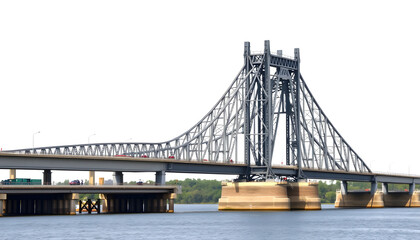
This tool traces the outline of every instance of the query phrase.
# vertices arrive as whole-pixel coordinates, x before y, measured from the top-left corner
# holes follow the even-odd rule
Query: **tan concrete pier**
[[[317,210],[321,209],[318,193],[317,184],[304,182],[300,183],[274,182],[229,182],[225,183],[222,183],[222,194],[219,200],[219,205],[218,209],[221,211],[264,211],[305,210]]]
[[[384,203],[383,198],[384,194],[381,192],[376,192],[372,195],[371,192],[349,192],[346,194],[342,194],[342,192],[337,190],[336,194],[336,198],[335,207],[350,208],[382,208],[384,207]]]
[[[318,194],[318,183],[306,182],[299,182],[295,183],[287,183],[287,190],[288,196],[290,200],[290,210],[321,210],[321,201]]]
[[[420,195],[420,192],[414,192],[412,195],[408,192],[388,192],[386,195],[385,193],[383,199],[384,203],[384,207],[420,207],[420,203],[419,199]]]
[[[372,182],[371,186],[371,191],[357,192],[349,192],[347,189],[347,182],[343,181],[341,184],[341,190],[337,191],[336,198],[335,207],[352,208],[372,208],[395,207],[420,207],[420,192],[415,191],[415,183],[409,184],[409,191],[403,192],[392,192],[388,191],[388,183],[382,183],[382,191],[377,191],[377,182]]]

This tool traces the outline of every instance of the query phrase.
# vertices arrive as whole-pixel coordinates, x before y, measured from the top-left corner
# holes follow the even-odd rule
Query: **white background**
[[[419,64],[420,46],[419,25],[420,21],[419,6],[415,1],[55,1],[0,1],[0,147],[4,150],[32,147],[33,132],[41,131],[34,138],[34,147],[95,142],[112,142],[125,141],[142,142],[164,141],[183,133],[204,116],[223,94],[243,64],[243,42],[251,41],[251,51],[262,51],[266,40],[270,40],[272,52],[280,48],[288,55],[293,55],[293,48],[301,48],[301,72],[318,102],[334,125],[355,150],[374,171],[420,174],[419,151]],[[53,172],[53,182],[68,179],[88,179],[88,172]],[[125,174],[125,180],[154,179],[153,174]],[[41,171],[18,171],[17,177],[42,178]],[[169,174],[166,179],[190,177],[216,178],[212,176]],[[0,170],[0,179],[8,179],[8,170]],[[111,178],[111,173],[97,173],[96,177]],[[219,180],[233,176],[219,176]]]

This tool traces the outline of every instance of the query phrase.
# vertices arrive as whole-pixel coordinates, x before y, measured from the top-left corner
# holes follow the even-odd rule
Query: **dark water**
[[[175,205],[175,213],[169,214],[136,214],[53,216],[19,217],[6,217],[0,218],[0,239],[178,239],[219,239],[316,239],[420,239],[420,208],[353,209],[335,209],[329,205],[323,205],[323,210],[319,211],[252,212],[217,212],[217,205]]]

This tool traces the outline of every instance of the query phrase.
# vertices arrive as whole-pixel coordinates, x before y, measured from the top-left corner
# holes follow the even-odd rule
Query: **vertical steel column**
[[[377,184],[378,186],[376,179],[372,182],[371,183],[371,195],[374,195],[376,193],[377,189]]]
[[[348,191],[348,182],[346,181],[341,181],[341,194],[343,195],[347,195]]]
[[[123,173],[121,171],[118,171],[114,172],[113,177],[114,175],[114,185],[123,185]]]
[[[282,90],[282,94],[284,94],[285,103],[286,117],[286,165],[290,165],[290,150],[291,146],[290,141],[290,125],[291,111],[292,107],[290,103],[290,92],[289,81],[283,81],[282,87],[285,88]]]
[[[44,170],[43,175],[43,185],[51,185],[51,170]]]
[[[413,195],[413,194],[415,190],[415,183],[414,182],[410,184],[409,185],[409,194],[412,195]]]
[[[298,173],[297,177],[298,179],[302,179],[303,178],[302,173],[302,169],[301,162],[302,164],[301,147],[301,141],[300,120],[300,59],[299,48],[295,48],[294,51],[295,59],[297,62],[297,70],[295,71],[294,80],[296,85],[296,89],[295,104],[296,105],[295,110],[296,125],[295,127],[297,153],[297,159]]]
[[[247,171],[246,175],[247,180],[250,180],[251,168],[251,155],[250,151],[251,147],[251,142],[250,135],[251,131],[250,112],[250,99],[251,95],[250,90],[250,79],[249,74],[245,81],[245,98],[244,103],[245,101],[244,112],[244,137],[245,135],[244,144],[244,150],[245,162],[247,166]],[[246,76],[249,72],[251,68],[250,59],[249,60],[250,54],[250,44],[249,42],[245,42],[244,51],[244,62],[246,70],[245,73]]]
[[[262,92],[262,100],[261,98],[263,104],[262,108],[263,112],[263,124],[262,128],[263,140],[263,163],[267,168],[267,174],[269,174],[271,167],[272,144],[273,134],[273,125],[272,102],[272,86],[270,72],[270,64],[271,58],[270,47],[270,43],[267,39],[265,42],[264,53],[265,58],[264,63],[263,87]]]
[[[166,172],[164,171],[158,171],[157,173],[156,171],[155,178],[155,184],[158,185],[165,185],[166,179],[165,180],[166,174]]]

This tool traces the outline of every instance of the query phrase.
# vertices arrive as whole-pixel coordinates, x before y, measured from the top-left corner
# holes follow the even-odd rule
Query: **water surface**
[[[420,233],[420,208],[349,209],[336,209],[331,205],[323,205],[323,210],[319,211],[252,212],[217,212],[217,204],[199,204],[195,205],[175,205],[175,213],[161,214],[156,213],[144,214],[117,214],[62,216],[0,217],[0,239],[141,239],[216,239],[220,240],[225,239],[341,239],[345,240],[368,239],[419,239]]]

